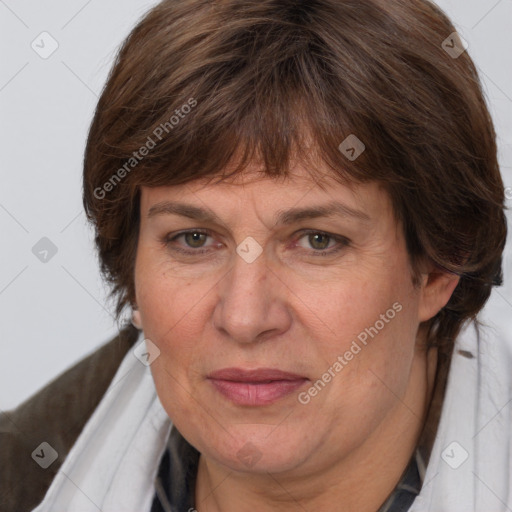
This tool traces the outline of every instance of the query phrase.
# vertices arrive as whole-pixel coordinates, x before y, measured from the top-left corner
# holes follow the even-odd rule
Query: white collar
[[[512,360],[507,343],[488,327],[480,328],[480,341],[473,323],[469,324],[458,337],[452,359],[440,422],[421,491],[408,512],[502,512],[512,509],[512,454],[511,450],[512,402]],[[78,512],[149,512],[155,494],[154,481],[171,427],[171,423],[157,396],[151,372],[129,350],[103,398],[84,428],[58,472],[42,502],[33,512],[52,512],[59,510]],[[473,359],[460,355],[458,349],[473,353]],[[141,332],[138,343],[144,339]]]
[[[408,512],[502,512],[512,509],[512,463],[511,440],[512,379],[510,350],[504,339],[489,326],[482,326],[478,331],[473,323],[464,328],[456,342],[449,373],[447,387],[438,429],[421,491]],[[469,358],[460,354],[459,350],[470,352],[475,357]]]
[[[154,480],[171,427],[171,423],[157,396],[150,368],[141,363],[130,349],[124,358],[106,393],[85,426],[59,470],[41,503],[33,512],[71,511],[76,512],[125,512],[132,511],[141,512],[150,509],[154,494]],[[141,332],[137,344],[144,340]]]

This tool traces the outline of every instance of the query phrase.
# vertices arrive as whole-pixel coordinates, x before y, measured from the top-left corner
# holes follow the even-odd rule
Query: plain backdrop
[[[0,0],[0,45],[2,59],[0,69],[0,313],[0,409],[12,408],[72,364],[105,342],[117,332],[117,326],[106,300],[107,290],[100,279],[92,232],[86,223],[81,201],[81,176],[83,152],[88,129],[96,103],[119,45],[146,10],[157,2],[142,0]],[[512,0],[442,0],[437,3],[452,17],[458,31],[469,44],[468,50],[480,72],[499,138],[500,160],[504,179],[512,205]],[[505,285],[495,290],[482,316],[490,323],[497,325],[510,340],[512,332],[512,288],[508,281],[512,271],[512,258],[508,243],[504,261]]]

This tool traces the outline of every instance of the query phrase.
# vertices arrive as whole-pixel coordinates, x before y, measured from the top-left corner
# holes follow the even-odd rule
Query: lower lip
[[[238,405],[257,406],[270,404],[292,393],[301,387],[308,379],[272,381],[265,383],[252,383],[222,380],[216,379],[211,379],[212,384],[222,395]]]

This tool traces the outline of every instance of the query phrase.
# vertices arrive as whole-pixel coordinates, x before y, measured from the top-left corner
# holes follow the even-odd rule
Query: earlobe
[[[143,329],[142,328],[142,323],[141,316],[139,310],[134,308],[132,311],[132,317],[131,322],[133,326],[139,330]]]
[[[460,276],[446,271],[436,269],[425,275],[422,284],[421,297],[418,314],[420,322],[426,321],[432,318],[447,304],[460,280]]]

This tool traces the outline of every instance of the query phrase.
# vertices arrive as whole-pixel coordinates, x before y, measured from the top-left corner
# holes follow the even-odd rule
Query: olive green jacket
[[[130,325],[121,330],[119,334],[53,380],[43,388],[13,410],[0,414],[0,512],[21,512],[30,511],[40,503],[58,470],[91,415],[99,403],[114,376],[124,356],[137,339],[138,331]],[[58,453],[57,459],[45,470],[36,461],[36,449],[45,441]]]

